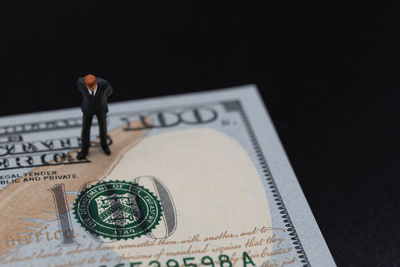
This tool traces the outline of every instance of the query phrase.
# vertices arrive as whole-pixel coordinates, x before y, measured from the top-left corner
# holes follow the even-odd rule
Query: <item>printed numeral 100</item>
[[[176,210],[170,193],[167,188],[158,178],[150,176],[141,176],[134,179],[132,182],[139,183],[142,179],[149,180],[152,184],[161,204],[163,211],[162,221],[165,227],[165,233],[161,236],[156,236],[153,232],[148,232],[146,235],[151,238],[156,239],[166,238],[172,235],[176,228],[177,222]],[[73,235],[73,228],[70,216],[67,200],[65,196],[65,188],[64,184],[56,184],[48,190],[52,193],[59,221],[59,227],[62,234],[60,240],[61,246],[74,245],[78,244]],[[91,181],[84,184],[79,190],[78,195],[82,190],[99,181]],[[103,242],[99,237],[92,233],[87,232],[93,239],[99,242]]]

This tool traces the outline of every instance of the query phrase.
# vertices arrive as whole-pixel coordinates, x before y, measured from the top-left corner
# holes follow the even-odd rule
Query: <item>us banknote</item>
[[[91,149],[86,159],[76,160],[80,145],[81,111],[77,108],[0,118],[0,264],[4,266],[43,266],[54,267],[77,266],[192,266],[335,266],[334,262],[306,201],[255,86],[251,86],[111,104],[108,116],[108,141],[113,154],[107,156],[100,150],[97,125],[93,125]]]

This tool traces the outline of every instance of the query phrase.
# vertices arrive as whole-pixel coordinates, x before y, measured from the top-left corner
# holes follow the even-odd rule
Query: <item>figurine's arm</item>
[[[83,79],[82,77],[78,79],[77,84],[78,89],[82,94],[83,92],[84,86],[83,88],[84,84]]]
[[[106,89],[105,90],[105,94],[108,98],[113,92],[113,89],[111,85],[108,83],[108,85]]]

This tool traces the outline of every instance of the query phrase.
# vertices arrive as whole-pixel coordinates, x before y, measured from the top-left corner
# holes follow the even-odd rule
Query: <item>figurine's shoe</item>
[[[101,147],[103,151],[106,155],[110,155],[111,154],[111,150],[109,149],[108,145],[103,145],[105,146],[102,145]]]
[[[87,152],[80,151],[77,155],[76,159],[77,158],[79,160],[85,159],[85,158],[87,154]]]

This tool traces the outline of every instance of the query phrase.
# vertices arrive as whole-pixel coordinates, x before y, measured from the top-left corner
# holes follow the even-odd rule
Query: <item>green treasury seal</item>
[[[145,188],[137,184],[126,181],[108,181],[96,184],[81,191],[76,200],[74,206],[74,213],[77,220],[86,230],[98,236],[113,239],[132,239],[147,233],[154,229],[161,219],[162,213],[160,202],[154,194]]]

